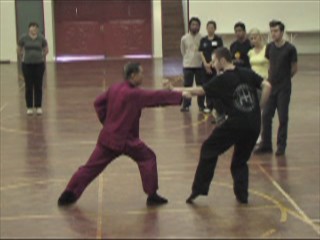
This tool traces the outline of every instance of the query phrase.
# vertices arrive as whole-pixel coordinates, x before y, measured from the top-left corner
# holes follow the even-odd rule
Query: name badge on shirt
[[[213,41],[212,44],[212,46],[217,46],[218,45],[217,41]]]

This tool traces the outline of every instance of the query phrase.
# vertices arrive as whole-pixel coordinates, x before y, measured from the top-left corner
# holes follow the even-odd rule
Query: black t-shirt
[[[232,123],[235,127],[255,129],[260,128],[261,116],[259,102],[256,89],[261,89],[261,85],[263,78],[249,69],[236,67],[234,70],[227,70],[222,74],[215,77],[206,84],[202,85],[207,97],[219,99],[223,104],[225,111],[228,116],[228,121]]]
[[[233,63],[237,66],[240,67],[251,68],[251,67],[248,55],[249,50],[252,48],[251,44],[248,38],[244,42],[240,42],[237,40],[232,43],[230,47],[230,51],[234,60],[239,59],[243,60],[242,61],[241,63],[237,62]]]
[[[209,39],[208,36],[202,38],[200,42],[199,51],[203,53],[207,62],[211,62],[213,52],[218,48],[223,46],[223,42],[222,38],[216,35],[215,35],[213,39]]]
[[[274,42],[267,44],[266,51],[265,57],[269,60],[270,65],[269,70],[269,80],[272,86],[272,92],[276,91],[286,86],[291,86],[291,64],[297,62],[297,51],[295,47],[287,41],[282,47],[277,47]]]

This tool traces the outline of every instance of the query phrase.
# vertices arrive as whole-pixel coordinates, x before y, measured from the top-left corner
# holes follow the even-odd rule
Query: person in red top
[[[128,156],[134,160],[138,165],[141,176],[144,191],[148,196],[147,201],[147,205],[155,205],[167,203],[167,199],[157,195],[158,181],[156,155],[139,137],[139,121],[141,114],[143,108],[170,105],[175,105],[179,106],[182,102],[183,96],[189,97],[190,95],[185,92],[181,93],[167,90],[146,90],[138,87],[142,84],[143,78],[143,70],[139,63],[129,63],[124,67],[125,81],[111,85],[108,90],[95,99],[94,106],[100,121],[103,125],[95,148],[87,163],[79,168],[72,177],[64,191],[58,199],[58,205],[63,206],[73,204],[78,200],[85,189],[104,169],[111,161],[123,154]]]

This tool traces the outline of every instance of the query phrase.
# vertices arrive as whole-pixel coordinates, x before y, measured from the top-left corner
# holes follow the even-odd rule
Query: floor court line
[[[98,211],[97,222],[97,226],[96,239],[102,239],[102,212],[103,194],[103,172],[101,172],[100,176],[99,174],[98,185]],[[104,77],[102,80],[102,92],[106,90],[107,83],[106,85],[105,71],[104,73]]]
[[[265,169],[259,164],[257,164],[262,173],[266,176],[275,187],[291,204],[298,213],[303,217],[306,222],[308,222],[317,233],[319,236],[320,234],[320,227],[315,225],[314,223],[304,212],[290,196],[290,195],[285,192],[282,188],[272,177],[269,173],[267,173]]]
[[[97,224],[97,228],[96,239],[102,239],[102,212],[103,194],[103,173],[101,173],[99,177],[98,184],[98,209]]]
[[[4,103],[4,104],[5,105],[1,106],[0,111],[1,112],[7,107],[8,103]]]

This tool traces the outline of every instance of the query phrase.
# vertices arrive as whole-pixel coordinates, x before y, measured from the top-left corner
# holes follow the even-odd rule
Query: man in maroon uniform
[[[123,154],[132,158],[138,165],[141,176],[144,191],[148,196],[147,201],[147,205],[155,205],[167,203],[167,199],[157,195],[158,183],[157,166],[155,153],[139,138],[139,121],[142,109],[146,107],[154,107],[168,105],[181,105],[183,95],[188,96],[190,94],[166,90],[147,90],[140,88],[143,78],[143,70],[139,63],[129,63],[124,67],[125,77],[125,81],[114,84],[105,92],[96,98],[94,104],[98,117],[103,126],[98,139],[95,149],[86,164],[80,167],[71,179],[58,201],[59,206],[69,205],[76,202],[90,182],[98,176],[111,161]]]

